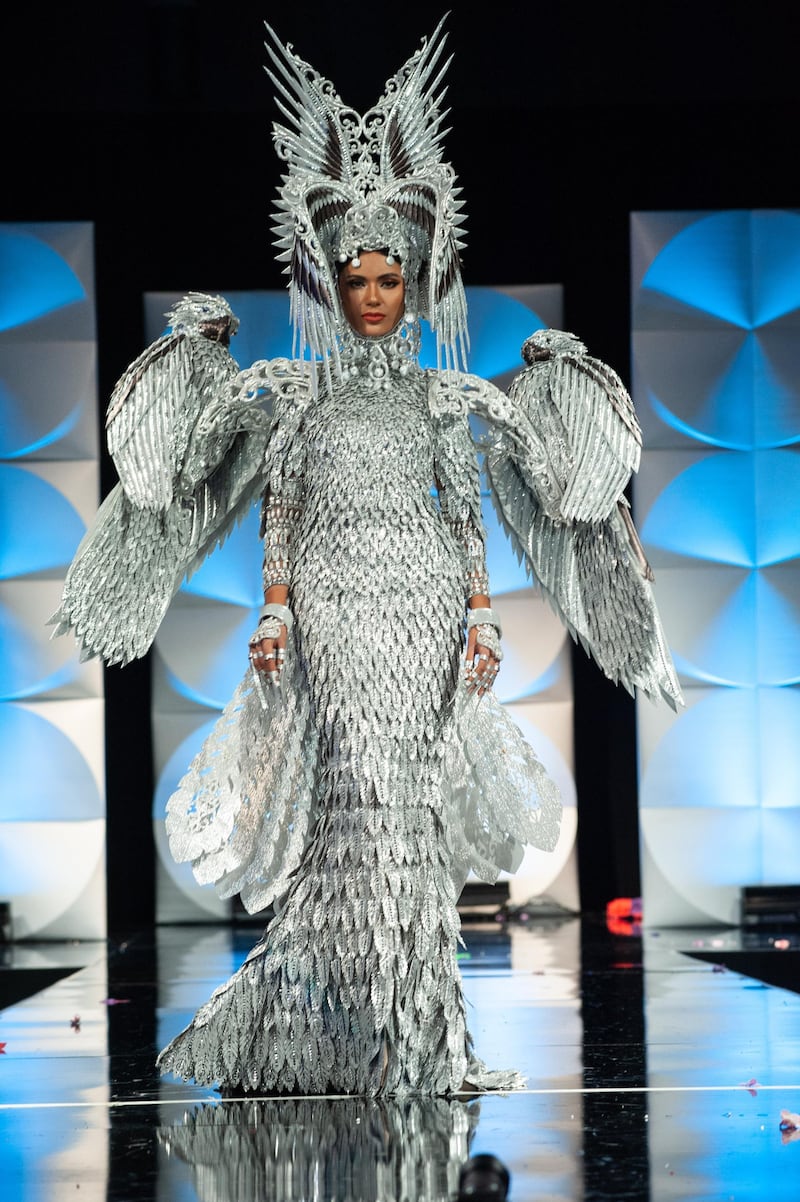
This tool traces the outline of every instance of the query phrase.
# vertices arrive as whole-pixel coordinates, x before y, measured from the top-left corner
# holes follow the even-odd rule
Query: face
[[[391,332],[398,323],[403,313],[405,289],[402,273],[398,264],[387,265],[385,254],[371,250],[360,254],[360,266],[355,268],[350,261],[342,269],[339,275],[339,288],[343,311],[349,323],[358,334],[370,336],[379,336]]]

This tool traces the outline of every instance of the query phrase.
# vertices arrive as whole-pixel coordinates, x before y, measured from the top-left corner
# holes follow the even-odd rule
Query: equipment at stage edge
[[[577,917],[577,913],[544,894],[532,897],[523,903],[512,903],[508,881],[501,880],[494,884],[470,881],[465,884],[457,904],[457,909],[462,922],[472,924],[485,923],[500,924],[525,924],[543,921],[563,920]]]
[[[510,1182],[510,1173],[504,1164],[492,1154],[479,1154],[466,1161],[460,1171],[458,1192],[456,1202],[503,1202],[507,1199]]]
[[[772,886],[758,885],[743,887],[741,891],[741,926],[747,929],[767,929],[774,932],[781,929],[800,927],[800,885],[788,885]]]

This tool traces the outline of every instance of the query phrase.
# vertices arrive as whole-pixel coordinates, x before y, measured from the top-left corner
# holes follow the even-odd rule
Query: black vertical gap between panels
[[[578,813],[577,844],[580,903],[583,913],[604,914],[607,903],[615,897],[640,897],[639,831],[635,702],[625,690],[607,679],[580,647],[573,650],[575,770]]]
[[[152,804],[154,785],[150,715],[150,656],[123,667],[107,667],[104,672],[106,721],[105,730],[107,800],[107,921],[110,935],[118,936],[151,928],[155,921],[155,850],[152,821]]]
[[[584,1088],[582,1103],[584,1197],[594,1199],[624,1198],[634,1202],[650,1202],[650,1168],[649,1164],[646,1024],[642,940],[641,934],[614,934],[598,916],[584,916],[581,923],[581,961],[580,974]]]
[[[146,1102],[158,1097],[160,1080],[155,1064],[158,1049],[158,979],[157,947],[152,933],[110,943],[108,958],[108,1055],[110,1094],[112,1103]],[[133,1202],[153,1198],[153,1185],[157,1176],[157,1124],[142,1121],[134,1107],[112,1104],[109,1109],[109,1154],[107,1202]]]
[[[114,666],[104,668],[105,714],[107,927],[112,938],[151,928],[155,919],[155,852],[152,823],[152,802],[154,786],[150,708],[150,656],[122,667]],[[130,362],[144,349],[141,293],[137,288],[136,272],[120,270],[136,253],[124,222],[99,220],[95,230],[98,362],[98,420],[100,455],[101,498],[105,498],[119,479],[106,447],[105,414],[114,385]]]
[[[618,896],[637,897],[641,895],[639,849],[638,772],[636,737],[636,702],[622,685],[611,682],[580,646],[573,645],[575,772],[578,812],[577,843],[581,910],[603,915],[608,901]],[[584,212],[574,211],[570,238],[564,242],[561,276],[564,284],[565,328],[574,332],[586,343],[589,354],[610,365],[630,389],[630,274],[629,215],[609,194],[592,198],[592,220],[587,219],[584,198],[575,200]],[[589,135],[590,113],[584,109],[574,123],[582,138]]]

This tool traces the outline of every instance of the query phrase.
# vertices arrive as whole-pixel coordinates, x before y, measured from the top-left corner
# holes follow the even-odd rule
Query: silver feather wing
[[[512,400],[535,428],[547,432],[550,464],[562,491],[557,515],[565,521],[596,521],[608,516],[620,500],[633,472],[639,469],[642,435],[631,397],[617,373],[605,363],[589,356],[583,343],[570,333],[550,329],[537,332],[523,344],[522,355],[528,366],[515,377],[510,390]]]
[[[494,507],[511,544],[567,630],[612,681],[622,684],[633,695],[637,689],[652,700],[664,700],[675,710],[682,704],[682,695],[655,600],[649,568],[645,571],[637,537],[631,538],[632,521],[623,501],[608,517],[594,522],[559,522],[550,517],[537,498],[533,476],[513,445],[502,437],[486,450],[486,469]]]
[[[226,344],[239,323],[225,299],[193,291],[182,298],[166,315],[171,331],[153,342],[128,367],[114,387],[107,410],[106,423],[107,446],[118,473],[121,486],[132,503],[141,508],[164,512],[181,488],[188,450],[199,420],[239,369]]]
[[[191,493],[176,499],[162,511],[134,505],[119,483],[110,491],[75,554],[66,574],[60,606],[48,623],[55,626],[54,637],[73,632],[83,660],[97,655],[109,664],[125,664],[148,653],[170,603],[185,577],[191,575],[249,512],[262,491],[265,430],[256,428],[238,432],[221,461]]]
[[[482,445],[485,471],[497,516],[517,555],[570,634],[610,679],[634,693],[637,689],[652,700],[663,699],[674,709],[682,704],[682,696],[652,588],[652,577],[622,491],[630,473],[620,485],[620,471],[614,458],[611,485],[594,471],[595,459],[586,460],[594,478],[589,486],[575,479],[565,441],[565,424],[557,405],[547,398],[541,406],[533,396],[530,376],[521,389],[513,385],[507,395],[479,377],[452,373],[433,375],[432,409],[475,413],[490,427]],[[568,488],[591,499],[595,516],[590,520],[564,517],[564,499]],[[570,428],[581,428],[577,418]]]
[[[132,502],[142,508],[163,510],[172,502],[174,485],[191,423],[191,414],[185,411],[194,373],[191,342],[185,333],[175,332],[160,338],[143,352],[129,367],[115,386],[109,404],[106,421],[107,445],[124,491]]]
[[[147,653],[176,591],[251,510],[263,490],[267,469],[266,452],[271,432],[271,420],[266,410],[272,391],[299,370],[289,365],[282,371],[277,360],[272,364],[257,364],[233,379],[204,408],[186,437],[180,473],[173,480],[173,501],[162,507],[134,504],[121,482],[109,493],[80,545],[67,572],[59,609],[49,622],[56,627],[54,636],[73,632],[83,659],[98,655],[108,664],[124,664]],[[305,377],[298,384],[309,387]]]

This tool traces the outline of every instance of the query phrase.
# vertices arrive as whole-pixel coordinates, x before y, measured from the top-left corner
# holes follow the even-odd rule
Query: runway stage
[[[155,1077],[154,1055],[242,959],[259,934],[254,926],[165,926],[121,944],[7,945],[0,984],[9,1003],[0,1016],[0,1129],[3,1149],[2,1198],[20,1202],[168,1199],[172,1202],[249,1202],[256,1199],[373,1202],[454,1199],[461,1166],[468,1156],[491,1152],[509,1168],[511,1202],[621,1199],[795,1202],[800,1195],[800,1133],[781,1129],[781,1112],[800,1112],[800,994],[725,967],[725,963],[770,966],[761,976],[800,988],[796,931],[783,951],[771,935],[732,930],[648,930],[639,935],[613,935],[599,919],[569,917],[505,925],[487,923],[466,927],[462,968],[476,1050],[493,1067],[518,1067],[528,1078],[525,1092],[460,1100],[280,1099],[223,1103],[214,1091]],[[51,982],[58,971],[70,974],[14,1004],[14,983]]]

